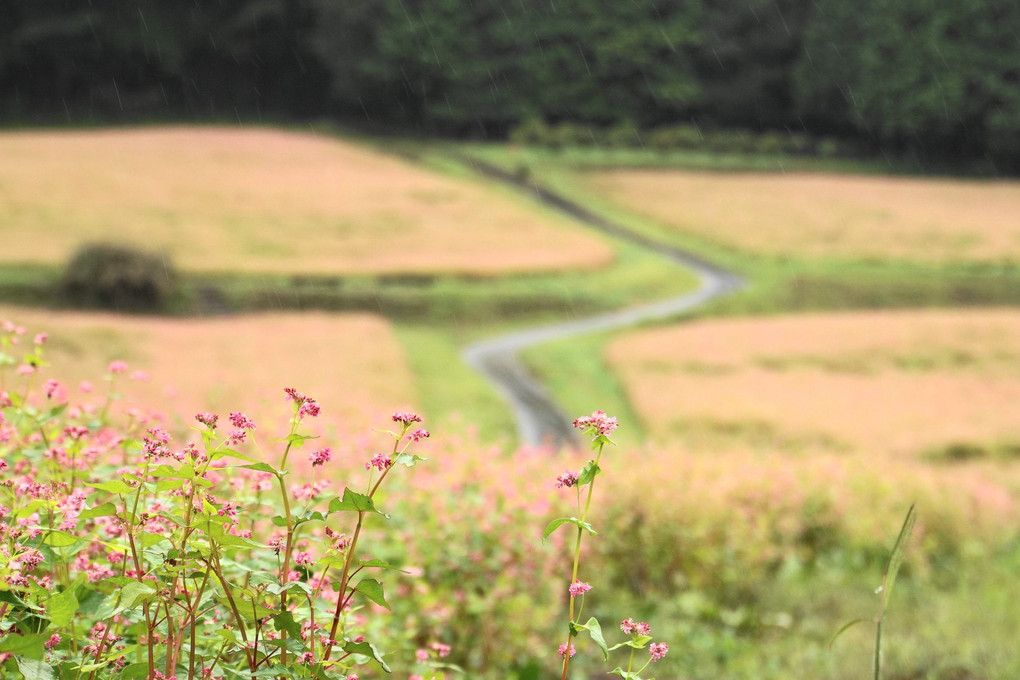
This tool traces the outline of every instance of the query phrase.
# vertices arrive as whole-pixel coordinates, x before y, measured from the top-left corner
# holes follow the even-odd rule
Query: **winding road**
[[[492,382],[513,409],[522,443],[531,446],[550,445],[558,447],[578,444],[570,421],[542,386],[521,363],[517,355],[521,349],[547,342],[583,334],[631,326],[647,320],[662,319],[692,310],[715,298],[740,288],[744,282],[741,277],[717,267],[683,250],[656,241],[596,214],[565,197],[494,166],[471,158],[461,157],[461,161],[473,168],[478,173],[528,192],[539,202],[551,206],[592,227],[649,249],[693,271],[701,283],[695,291],[676,297],[593,316],[533,328],[504,335],[470,345],[463,352],[464,360]]]

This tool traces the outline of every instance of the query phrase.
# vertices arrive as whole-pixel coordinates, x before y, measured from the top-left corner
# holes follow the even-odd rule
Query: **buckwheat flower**
[[[121,360],[116,360],[111,362],[108,366],[108,372],[112,374],[118,374],[126,372],[128,368],[128,364]]]
[[[25,376],[32,375],[36,372],[37,368],[33,365],[27,364],[19,366],[16,370],[16,374],[20,376]]]
[[[317,417],[320,413],[320,407],[315,399],[308,398],[305,402],[301,404],[298,410],[297,417],[300,419],[306,416]]]
[[[365,464],[365,469],[368,470],[374,467],[380,471],[384,471],[393,464],[392,459],[381,453],[377,453],[368,463]]]
[[[149,374],[144,371],[136,370],[130,374],[129,378],[134,381],[143,382],[149,382],[150,378]]]
[[[425,438],[428,438],[430,435],[429,431],[422,428],[418,428],[410,433],[408,436],[409,440],[414,442],[418,442]]]
[[[429,645],[432,650],[436,651],[438,657],[443,658],[447,656],[451,653],[451,647],[446,644],[438,642],[434,642]]]
[[[412,412],[395,412],[392,416],[392,420],[395,422],[399,422],[407,425],[413,422],[422,422],[421,417]]]
[[[89,433],[88,428],[81,426],[74,425],[65,427],[63,431],[66,436],[74,440],[79,440]]]
[[[301,654],[299,658],[299,663],[303,665],[310,665],[314,663],[314,654],[310,652],[306,652]]]
[[[13,402],[8,392],[6,391],[0,391],[0,408],[6,408],[12,406]]]
[[[634,628],[634,632],[640,635],[651,635],[651,628],[649,624],[644,622],[640,622],[635,624]]]
[[[309,456],[309,460],[313,467],[321,466],[330,460],[331,451],[328,447],[313,452]]]
[[[60,643],[61,639],[60,635],[54,634],[44,643],[44,647],[48,650],[52,650]]]
[[[279,555],[285,546],[285,538],[282,536],[276,536],[271,539],[268,543],[269,547],[274,550],[275,554]]]
[[[83,393],[91,393],[94,388],[91,382],[86,380],[82,380],[79,385],[79,390]]]
[[[558,649],[558,653],[561,657],[565,657],[569,652],[569,656],[572,657],[576,654],[576,648],[572,644],[568,646],[566,643],[560,645]]]
[[[331,544],[331,549],[342,552],[350,545],[350,539],[345,534],[337,533],[327,526],[325,529],[325,533]]]
[[[245,442],[247,434],[247,431],[243,429],[234,429],[227,438],[227,444],[231,446],[236,446]]]
[[[45,394],[48,399],[52,399],[55,394],[57,393],[60,388],[59,382],[53,379],[48,379],[45,384]]]
[[[241,412],[232,412],[229,416],[230,419],[235,428],[251,430],[256,428],[256,424]]]
[[[570,471],[566,471],[564,474],[557,477],[557,481],[555,485],[558,488],[570,488],[577,484],[578,480],[578,475]]]
[[[649,646],[649,650],[651,657],[651,661],[655,662],[663,658],[668,653],[669,649],[668,644],[664,643],[653,643]]]
[[[591,586],[588,584],[580,581],[574,581],[568,588],[569,593],[572,598],[582,595],[591,590]]]
[[[35,335],[33,342],[37,346],[41,346],[45,344],[49,337],[47,333],[39,333]]]
[[[597,410],[589,416],[584,416],[576,418],[573,422],[574,427],[585,431],[591,434],[603,436],[608,435],[618,427],[617,418],[608,416],[602,410]]]
[[[295,564],[301,565],[302,564],[311,564],[313,560],[311,554],[305,551],[298,551],[295,555],[294,560]]]
[[[421,662],[425,662],[430,658],[430,654],[428,650],[419,648],[415,653],[416,659]]]
[[[627,618],[621,622],[620,627],[621,631],[626,634],[632,634],[635,630],[636,623],[631,618]]]
[[[360,680],[360,676],[359,676],[355,673],[351,673],[346,676],[346,680]]]

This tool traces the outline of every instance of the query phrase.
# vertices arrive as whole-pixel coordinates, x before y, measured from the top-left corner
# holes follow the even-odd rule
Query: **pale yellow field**
[[[1020,257],[1020,182],[995,182],[796,173],[786,174],[718,173],[671,170],[622,170],[587,174],[585,181],[591,190],[628,209],[674,229],[752,253],[857,258],[890,258],[929,262],[1014,260]]]
[[[63,262],[84,241],[109,240],[145,246],[168,254],[182,270],[304,273],[401,272],[448,272],[491,273],[597,267],[608,263],[614,254],[604,241],[539,214],[516,201],[468,179],[453,179],[355,144],[319,136],[259,128],[171,127],[62,132],[13,132],[0,135],[0,262]]]
[[[52,364],[38,375],[37,382],[54,377],[68,388],[74,402],[86,397],[77,390],[81,379],[94,383],[93,402],[108,389],[102,377],[110,360],[123,360],[129,363],[129,374],[121,375],[115,387],[131,404],[148,407],[191,426],[190,417],[198,411],[214,411],[224,417],[231,411],[244,410],[274,436],[286,428],[291,409],[282,388],[292,387],[318,400],[323,410],[319,420],[309,424],[313,427],[355,432],[383,424],[392,411],[414,405],[414,382],[388,321],[369,314],[330,315],[313,313],[252,315],[217,319],[163,319],[116,316],[111,314],[57,312],[0,307],[0,319],[8,319],[27,328],[23,343],[29,347],[33,333],[46,331],[51,338],[44,348],[44,358]],[[128,375],[137,369],[147,372],[149,382],[132,381]],[[25,378],[8,376],[8,388]]]
[[[742,446],[790,452],[858,453],[881,458],[890,455],[916,457],[964,444],[992,453],[1020,446],[1020,314],[1013,310],[979,311],[895,311],[795,316],[763,319],[705,321],[634,333],[613,342],[607,350],[609,362],[622,378],[627,395],[649,432],[659,440],[674,439],[696,447]]]

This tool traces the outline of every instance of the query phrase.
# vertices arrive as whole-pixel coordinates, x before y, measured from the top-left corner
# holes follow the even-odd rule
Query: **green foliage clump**
[[[74,306],[122,311],[159,311],[167,309],[176,291],[177,278],[169,261],[163,256],[123,246],[99,243],[83,245],[70,260],[60,283],[61,299]]]

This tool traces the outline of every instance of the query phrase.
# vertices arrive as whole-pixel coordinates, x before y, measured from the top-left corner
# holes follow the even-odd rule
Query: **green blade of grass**
[[[916,504],[911,504],[898,537],[892,551],[883,580],[882,592],[881,609],[884,613],[885,607],[889,600],[897,574],[903,561],[905,550],[916,520]]]

